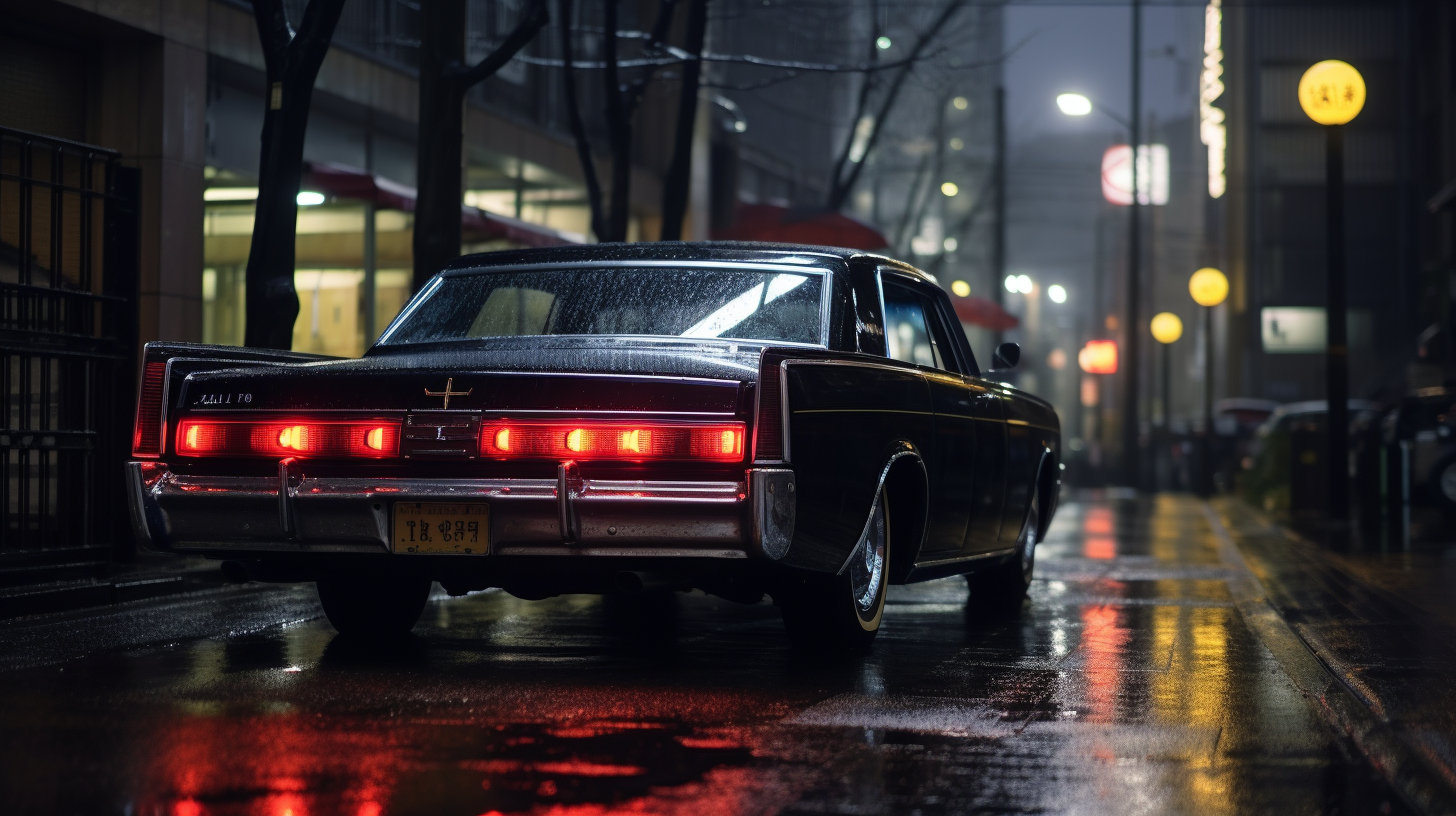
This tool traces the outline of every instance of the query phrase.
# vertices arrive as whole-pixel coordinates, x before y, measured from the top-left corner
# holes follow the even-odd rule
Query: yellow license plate
[[[394,505],[393,525],[394,553],[432,553],[482,555],[489,553],[489,505],[482,503],[432,503],[398,502]]]

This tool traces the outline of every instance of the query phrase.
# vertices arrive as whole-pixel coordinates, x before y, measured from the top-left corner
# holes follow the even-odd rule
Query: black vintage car
[[[967,574],[975,599],[1019,606],[1032,576],[1034,548],[1054,512],[1059,488],[1060,424],[1049,404],[983,376],[945,294],[928,276],[898,261],[848,250],[757,244],[641,244],[501,252],[460,258],[422,289],[361,360],[171,342],[147,344],[129,481],[136,534],[154,549],[223,559],[231,574],[264,581],[315,581],[328,619],[340,632],[401,632],[414,626],[434,580],[453,595],[496,586],[527,600],[562,594],[698,589],[745,603],[772,595],[797,643],[865,645],[879,629],[887,585]],[[1004,368],[1015,364],[1016,346],[997,352]]]

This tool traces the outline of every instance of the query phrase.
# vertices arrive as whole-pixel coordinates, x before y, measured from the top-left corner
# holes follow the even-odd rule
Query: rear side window
[[[893,282],[887,278],[882,280],[885,310],[886,338],[889,358],[949,371],[957,370],[945,330],[933,305],[928,298],[908,286]]]

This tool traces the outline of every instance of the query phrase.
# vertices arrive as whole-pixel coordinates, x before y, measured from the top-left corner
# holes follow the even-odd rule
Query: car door
[[[962,550],[967,556],[1002,549],[997,537],[1003,520],[1008,439],[1001,385],[982,378],[973,353],[946,294],[937,287],[925,286],[927,324],[945,356],[958,358],[959,382],[944,392],[954,391],[955,397],[938,401],[937,422],[951,434],[969,433],[974,437],[969,445],[954,439],[949,440],[973,452],[947,477],[957,481],[957,491],[970,483]]]
[[[930,503],[927,536],[921,552],[932,559],[958,557],[964,551],[967,523],[972,510],[976,432],[969,399],[970,393],[963,382],[960,357],[938,313],[929,286],[908,276],[882,269],[881,284],[885,310],[886,341],[890,358],[916,364],[927,382],[934,419],[934,450],[925,452],[930,480]]]

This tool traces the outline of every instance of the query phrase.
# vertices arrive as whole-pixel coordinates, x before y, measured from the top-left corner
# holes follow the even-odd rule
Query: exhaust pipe
[[[615,581],[619,589],[629,594],[640,594],[646,592],[675,589],[677,583],[668,576],[656,573],[635,571],[620,571],[615,577]]]
[[[221,570],[225,578],[230,582],[241,584],[251,582],[253,579],[246,565],[238,561],[228,560],[221,563]]]

